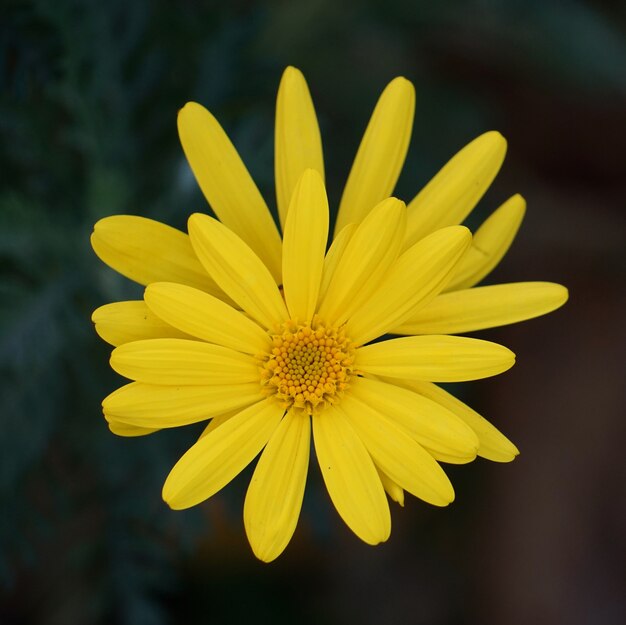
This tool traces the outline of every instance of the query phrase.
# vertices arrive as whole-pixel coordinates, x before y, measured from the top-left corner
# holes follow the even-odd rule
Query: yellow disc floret
[[[343,329],[327,326],[315,317],[311,322],[300,324],[294,321],[288,321],[283,324],[277,333],[272,335],[272,350],[263,357],[261,377],[264,390],[269,395],[273,395],[284,404],[286,408],[295,407],[312,414],[328,404],[336,403],[348,386],[353,368],[354,350]]]

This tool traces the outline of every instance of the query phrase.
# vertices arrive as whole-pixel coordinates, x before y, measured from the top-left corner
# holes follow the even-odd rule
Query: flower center
[[[326,405],[336,403],[347,387],[352,373],[354,350],[344,331],[333,327],[328,327],[315,317],[310,323],[298,324],[293,321],[284,322],[278,333],[272,335],[273,348],[263,359],[261,374],[263,389],[269,395],[275,395],[288,408],[294,407],[305,410],[309,414],[315,413]]]

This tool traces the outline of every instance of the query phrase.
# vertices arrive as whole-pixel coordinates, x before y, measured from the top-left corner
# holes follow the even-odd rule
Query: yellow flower
[[[473,380],[497,374],[514,365],[514,354],[499,344],[448,335],[518,321],[551,311],[565,301],[568,292],[561,286],[538,282],[468,289],[493,268],[508,247],[521,218],[519,199],[509,200],[473,237],[459,224],[485,191],[505,153],[498,133],[485,134],[457,155],[409,205],[390,197],[405,156],[413,113],[413,89],[405,79],[395,79],[383,93],[365,134],[343,196],[334,241],[326,253],[329,223],[319,131],[307,86],[300,72],[288,67],[278,92],[276,135],[276,186],[283,241],[255,184],[217,121],[200,105],[189,103],[179,114],[180,140],[199,184],[220,221],[199,213],[189,217],[189,236],[158,222],[128,215],[107,218],[97,223],[91,241],[98,256],[120,273],[146,286],[144,300],[101,306],[93,315],[98,333],[117,348],[112,352],[111,367],[133,381],[114,392],[102,402],[105,416],[113,433],[131,436],[212,419],[198,442],[177,462],[164,485],[163,497],[173,509],[188,508],[218,492],[262,451],[246,496],[243,519],[254,554],[268,562],[282,553],[295,530],[305,488],[312,428],[316,455],[332,502],[354,534],[372,545],[388,539],[391,516],[385,494],[403,505],[404,490],[434,505],[448,505],[455,493],[438,462],[466,463],[479,456],[502,462],[513,460],[518,449],[482,417],[434,383]],[[372,343],[388,333],[409,335]]]

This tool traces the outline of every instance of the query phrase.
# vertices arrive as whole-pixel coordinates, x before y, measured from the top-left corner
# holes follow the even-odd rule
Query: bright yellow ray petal
[[[399,77],[391,81],[380,96],[358,150],[341,199],[335,231],[336,234],[348,223],[360,223],[374,206],[391,195],[403,166],[411,135],[415,104],[415,93],[413,85],[405,78]]]
[[[420,499],[437,506],[445,506],[454,500],[454,490],[447,476],[430,454],[405,432],[391,421],[365,404],[356,400],[352,395],[348,394],[342,400],[338,409],[347,417],[355,431],[371,455],[377,466],[402,488]]]
[[[110,431],[114,434],[124,437],[135,437],[148,435],[158,431],[160,429],[144,428],[135,426],[112,420],[107,422]]]
[[[295,530],[301,509],[309,462],[311,424],[309,416],[300,411],[291,411],[283,419],[272,435],[257,464],[246,495],[244,507],[244,522],[249,542],[256,557],[265,562],[270,562],[279,556],[287,546]]]
[[[506,141],[498,132],[492,131],[480,136],[466,146],[453,157],[417,195],[409,204],[407,210],[407,237],[405,243],[407,247],[439,228],[461,223],[475,206],[491,184],[502,164],[506,151]]]
[[[389,268],[396,259],[404,238],[406,216],[404,203],[394,198],[388,198],[375,207],[357,228],[348,243],[338,262],[318,311],[321,318],[330,323],[339,325],[347,320],[371,295],[376,289]]]
[[[389,537],[391,526],[389,507],[382,484],[370,455],[345,416],[335,408],[331,407],[312,417],[315,448],[320,468],[330,497],[341,518],[360,539],[369,544],[374,545],[385,541]]]
[[[205,197],[220,220],[250,246],[266,265],[278,283],[280,283],[281,251],[280,236],[265,202],[233,145],[215,118],[203,106],[189,101],[178,113],[178,129],[181,143],[190,166]]]
[[[295,188],[287,216],[284,231],[282,271],[285,300],[292,319],[297,319],[302,322],[311,319],[316,309],[324,261],[324,255],[328,234],[328,202],[322,178],[316,170],[308,169],[301,177]]]
[[[431,453],[458,458],[459,462],[469,462],[476,457],[479,441],[473,429],[449,409],[430,399],[396,384],[367,378],[356,378],[351,381],[350,392],[355,398],[388,418],[414,438],[417,442]]]
[[[200,214],[194,214],[189,219],[188,227],[193,247],[200,260],[206,269],[225,292],[249,315],[269,329],[286,320],[288,316],[286,307],[276,284],[269,271],[250,247],[228,228],[213,218]]]
[[[95,326],[95,330],[102,339],[113,346],[118,346],[128,342],[153,338],[191,338],[189,335],[173,327],[152,313],[142,300],[118,302],[104,305],[96,309],[91,316]]]
[[[514,195],[497,209],[479,228],[474,236],[472,245],[464,257],[456,267],[455,274],[446,288],[449,291],[460,289],[470,288],[479,282],[495,268],[506,253],[512,243],[524,217],[526,203],[522,196]]]
[[[118,421],[139,427],[150,428],[176,427],[198,422],[238,408],[243,408],[264,398],[258,383],[204,386],[157,386],[133,382],[118,389],[105,398],[102,404],[107,421]]]
[[[355,344],[360,345],[386,333],[411,315],[413,311],[425,305],[441,291],[453,274],[454,268],[471,243],[471,236],[469,230],[462,226],[452,226],[437,231],[419,241],[400,256],[390,269],[376,292],[371,296],[366,305],[357,310],[347,323],[346,332]]]
[[[192,286],[223,298],[223,293],[205,271],[194,253],[187,235],[174,228],[153,220],[136,216],[118,215],[101,219],[95,225],[91,240],[92,247],[100,259],[116,271],[128,278],[143,285],[158,281],[172,281]]]
[[[319,294],[319,301],[323,300],[325,296],[332,277],[339,262],[349,242],[357,228],[357,224],[352,223],[345,226],[335,237],[325,257],[322,277]]]
[[[400,379],[394,379],[394,384],[401,385],[439,404],[452,412],[470,426],[479,438],[478,456],[497,462],[511,462],[519,453],[518,448],[490,423],[475,411],[452,395],[438,386],[428,382]]]
[[[151,339],[124,344],[112,351],[110,362],[111,366],[117,373],[131,379],[148,384],[163,385],[171,385],[242,384],[259,380],[258,362],[253,357],[222,346],[193,340],[177,339]]]
[[[404,490],[383,472],[380,467],[376,466],[378,474],[384,489],[390,498],[404,508]]]
[[[314,107],[306,81],[301,71],[293,67],[287,67],[283,74],[277,95],[275,129],[275,174],[278,211],[281,224],[284,228],[285,220],[291,198],[296,185],[304,171],[310,168],[316,170],[324,181],[324,167],[321,136]]]
[[[440,295],[390,332],[397,334],[457,334],[510,324],[544,315],[560,307],[567,301],[568,293],[566,288],[557,284],[545,282],[519,282],[521,283],[502,284],[456,291]]]
[[[434,335],[428,336],[405,337],[384,341],[356,349],[355,366],[357,370],[376,375],[441,382],[453,382],[475,380],[499,374],[513,366],[516,356],[505,347],[491,342],[464,337]]]
[[[152,313],[172,326],[192,336],[246,353],[257,354],[266,350],[269,343],[269,337],[261,327],[246,316],[222,301],[203,292],[186,286],[172,283],[153,283],[146,288],[144,299]]]
[[[196,505],[212,496],[228,483],[250,463],[265,445],[282,418],[284,411],[272,398],[268,398],[245,409],[202,438],[185,453],[171,471],[164,484],[162,495],[165,502],[173,509],[184,509]]]

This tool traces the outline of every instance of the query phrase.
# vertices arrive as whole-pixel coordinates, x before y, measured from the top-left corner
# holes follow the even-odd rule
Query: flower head
[[[485,190],[478,190],[493,173],[495,134],[457,155],[464,167],[451,163],[407,206],[390,195],[405,157],[413,111],[413,90],[407,80],[395,79],[383,94],[364,137],[344,193],[334,239],[328,251],[329,219],[319,132],[306,83],[300,73],[290,67],[283,78],[277,104],[276,149],[277,198],[283,233],[282,241],[261,196],[229,140],[208,111],[188,103],[178,116],[181,141],[196,178],[219,219],[196,213],[188,219],[189,236],[152,221],[127,216],[108,218],[98,223],[91,241],[98,255],[123,274],[147,285],[143,301],[105,305],[93,313],[97,331],[116,347],[111,356],[111,367],[132,381],[103,400],[104,413],[112,432],[132,436],[211,419],[201,437],[175,465],[162,488],[165,501],[175,510],[199,504],[221,489],[260,454],[245,500],[244,523],[254,554],[268,562],[282,553],[296,528],[306,484],[312,433],[315,453],[331,500],[346,524],[364,541],[373,545],[388,539],[390,529],[389,497],[403,505],[404,491],[436,506],[448,505],[455,493],[439,462],[466,463],[479,455],[498,461],[511,461],[518,449],[483,418],[433,383],[479,379],[501,373],[514,365],[514,354],[502,345],[452,334],[536,316],[561,305],[567,296],[564,288],[542,282],[458,290],[485,275],[510,242],[510,204],[496,212],[498,227],[488,226],[477,260],[468,229],[457,224]],[[474,180],[464,192],[459,178],[474,160]],[[451,206],[453,215],[440,215]]]

